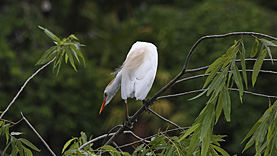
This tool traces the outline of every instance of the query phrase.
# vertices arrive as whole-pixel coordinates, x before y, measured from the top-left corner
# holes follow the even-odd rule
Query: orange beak
[[[100,115],[105,106],[106,100],[106,96],[105,94],[103,103],[99,112],[99,116]]]

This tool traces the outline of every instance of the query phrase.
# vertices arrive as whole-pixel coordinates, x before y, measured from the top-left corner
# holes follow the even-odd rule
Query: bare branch
[[[166,98],[170,98],[180,96],[191,94],[196,93],[202,92],[208,89],[198,89],[200,90],[196,90],[180,93],[176,94],[172,94],[159,97],[156,99],[158,100]],[[277,99],[277,96],[263,94],[247,91],[242,91],[246,94],[249,94],[257,96],[269,98],[273,98]],[[229,88],[229,90],[236,91],[240,91],[236,88]]]
[[[178,128],[183,131],[181,127],[175,123],[165,118],[154,111],[152,109],[148,108],[148,112],[149,111],[156,116],[161,119],[165,121]]]
[[[40,135],[36,130],[31,124],[24,116],[22,112],[21,111],[21,115],[24,120],[35,133],[40,139],[50,152],[53,156],[57,156],[56,155],[51,149],[49,146]]]
[[[106,133],[108,134],[104,134],[100,136],[98,136],[98,137],[91,140],[87,142],[78,148],[78,150],[80,150],[92,143],[107,137],[108,136],[112,136],[116,134],[117,133]],[[143,141],[147,142],[148,141],[144,141],[146,140],[138,136],[131,131],[125,131],[122,133],[126,134],[130,134],[134,136],[136,138]]]
[[[42,70],[50,64],[57,58],[55,56],[53,59],[46,64],[44,65],[40,68],[33,74],[27,79],[21,88],[13,99],[7,107],[3,112],[0,117],[1,120],[4,115],[9,109],[15,101],[26,86],[31,79],[35,76]]]
[[[243,91],[244,93],[249,94],[256,96],[264,97],[269,98],[273,98],[277,99],[277,96],[262,94],[248,91]],[[229,88],[230,90],[235,91],[240,91],[236,88]]]

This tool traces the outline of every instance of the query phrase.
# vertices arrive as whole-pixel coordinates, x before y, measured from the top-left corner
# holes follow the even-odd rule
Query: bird
[[[130,118],[128,114],[128,105],[127,98],[136,98],[136,100],[144,100],[148,94],[153,84],[156,74],[158,63],[158,54],[157,47],[153,44],[149,42],[136,41],[132,46],[128,53],[126,58],[121,67],[114,72],[116,75],[114,79],[107,85],[104,91],[104,96],[103,94],[104,99],[102,105],[100,109],[99,114],[100,115],[104,108],[104,107],[108,105],[121,86],[121,97],[125,103],[125,107],[126,119],[130,124]]]

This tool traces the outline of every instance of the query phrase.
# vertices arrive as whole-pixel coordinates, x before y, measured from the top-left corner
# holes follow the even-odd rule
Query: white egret
[[[157,68],[158,62],[158,55],[157,48],[154,44],[146,42],[141,42],[137,41],[139,42],[134,43],[131,48],[121,68],[116,71],[116,77],[109,83],[105,89],[104,94],[104,100],[99,113],[100,114],[105,106],[110,102],[115,95],[121,85],[121,98],[125,101],[126,119],[130,122],[128,114],[128,107],[127,98],[136,98],[136,100],[144,100],[151,88],[156,75]]]

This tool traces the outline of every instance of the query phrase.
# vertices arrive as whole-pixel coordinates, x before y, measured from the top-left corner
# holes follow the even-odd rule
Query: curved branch
[[[3,112],[0,117],[1,120],[4,115],[9,109],[15,101],[26,86],[31,79],[35,76],[42,70],[50,64],[57,58],[55,56],[53,59],[46,64],[44,65],[40,68],[33,74],[27,79],[21,88],[13,99],[7,107]]]
[[[156,116],[161,119],[165,121],[178,128],[182,130],[183,131],[181,127],[175,123],[165,118],[154,111],[152,109],[148,108],[148,112],[149,111]]]
[[[267,35],[261,33],[249,32],[232,32],[234,33],[229,33],[221,35],[210,35],[201,37],[192,47],[187,55],[183,68],[180,73],[167,84],[163,87],[155,94],[150,99],[144,100],[144,105],[145,105],[138,109],[136,113],[130,118],[130,120],[132,123],[137,120],[137,119],[139,116],[145,109],[145,106],[148,107],[149,105],[153,104],[153,102],[157,100],[158,97],[168,89],[180,78],[186,73],[187,67],[192,54],[197,46],[199,45],[199,43],[206,39],[218,38],[222,38],[230,36],[239,35],[255,35],[265,37],[277,41],[277,38]],[[124,130],[126,127],[124,126],[117,131],[115,135],[112,136],[105,144],[105,145],[110,144],[121,134],[122,134]]]

